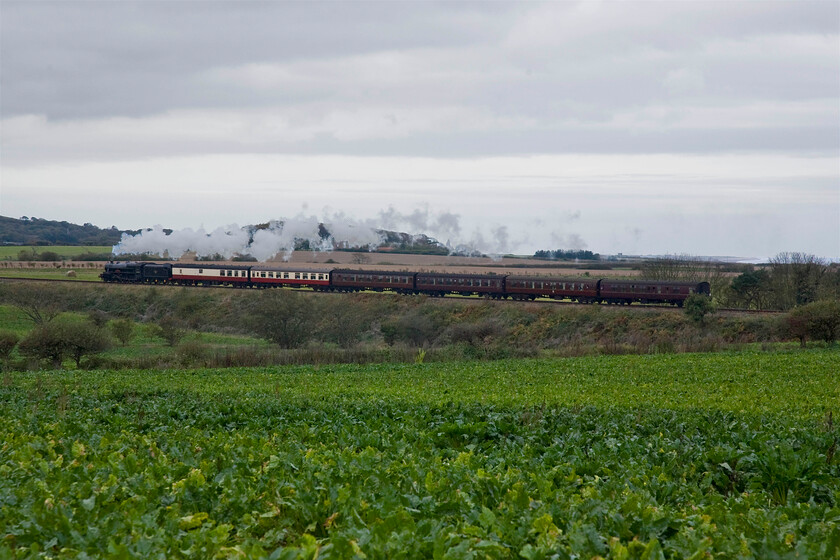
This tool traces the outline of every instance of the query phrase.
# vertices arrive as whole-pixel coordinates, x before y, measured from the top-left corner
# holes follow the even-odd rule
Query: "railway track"
[[[188,287],[175,284],[143,284],[121,283],[106,283],[100,280],[77,280],[58,278],[32,278],[4,277],[0,276],[0,282],[30,282],[76,284],[95,284],[107,286],[149,287],[172,288],[183,288]],[[534,300],[517,300],[511,299],[499,300],[478,296],[464,296],[451,294],[442,299],[472,302],[485,302],[501,304],[517,303],[521,304],[534,303],[586,308],[594,304],[579,303],[570,301],[541,298]],[[682,308],[671,305],[645,304],[603,304],[596,304],[608,308],[618,308],[642,310],[651,310],[655,309],[673,311],[682,311]],[[755,315],[780,314],[785,312],[773,310],[751,310],[735,308],[717,308],[716,313]],[[209,285],[188,286],[190,287],[203,289],[257,291],[267,289],[263,287],[251,287],[235,288],[231,286]],[[293,291],[323,295],[343,295],[336,292],[318,291],[307,288],[285,288]],[[387,293],[371,290],[360,293]]]

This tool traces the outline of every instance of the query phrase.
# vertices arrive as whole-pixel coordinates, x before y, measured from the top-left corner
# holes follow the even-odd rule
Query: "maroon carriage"
[[[555,299],[567,299],[584,303],[596,302],[598,298],[598,281],[594,279],[582,279],[549,277],[515,276],[511,275],[506,278],[506,293],[514,299],[534,299],[538,297],[543,297]]]
[[[442,296],[446,294],[458,294],[466,296],[476,294],[488,297],[501,298],[505,296],[505,275],[459,274],[428,273],[417,273],[416,278],[416,291],[436,296]]]
[[[393,291],[401,293],[414,292],[414,279],[415,273],[406,271],[343,270],[338,269],[332,271],[331,287],[339,291],[361,291],[365,290],[382,291]]]
[[[627,280],[603,279],[599,281],[600,287],[599,292],[600,300],[607,303],[622,304],[629,304],[634,302],[645,303],[658,303],[673,304],[681,307],[686,299],[694,293],[710,295],[710,286],[708,282],[668,282],[644,280]]]

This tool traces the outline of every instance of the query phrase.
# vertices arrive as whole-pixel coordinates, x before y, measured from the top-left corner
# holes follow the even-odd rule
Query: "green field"
[[[33,268],[6,268],[0,267],[0,278],[15,278],[41,280],[74,280],[99,281],[102,270],[97,268],[82,268],[70,266],[58,268],[53,267]],[[68,276],[68,272],[72,270],[75,274]]]
[[[52,252],[63,258],[71,258],[85,253],[104,254],[110,254],[114,246],[10,246],[0,246],[0,260],[17,260],[18,256],[21,251],[29,251],[34,250],[39,254],[47,252]]]
[[[840,462],[835,455],[840,432],[833,420],[840,407],[840,351],[831,348],[792,352],[665,355],[430,364],[205,370],[55,372],[6,374],[0,387],[0,557],[256,558],[836,558],[840,553]]]

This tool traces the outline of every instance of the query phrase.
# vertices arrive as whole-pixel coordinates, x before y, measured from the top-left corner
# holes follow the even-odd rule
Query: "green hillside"
[[[66,221],[57,221],[35,218],[23,217],[19,219],[0,216],[0,245],[30,245],[41,246],[64,245],[101,246],[112,246],[118,243],[124,231],[112,226],[106,230],[89,223],[82,225],[73,224]]]

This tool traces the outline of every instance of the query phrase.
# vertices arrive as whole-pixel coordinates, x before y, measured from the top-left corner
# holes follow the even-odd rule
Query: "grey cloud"
[[[10,0],[2,2],[2,61],[4,80],[4,116],[41,112],[53,119],[112,115],[137,116],[180,107],[233,106],[258,101],[259,95],[241,96],[241,90],[208,90],[201,74],[211,69],[245,64],[313,60],[373,52],[441,46],[456,47],[487,40],[503,32],[507,6],[464,3],[440,5],[419,3],[257,2],[27,2]]]
[[[671,153],[774,152],[832,154],[840,150],[840,52],[840,4],[831,2],[701,2],[438,2],[32,2],[0,1],[3,149],[5,163],[28,165],[81,160],[127,160],[184,155],[259,153],[424,156],[447,158],[546,153]],[[457,219],[435,225],[440,231],[458,234]]]

